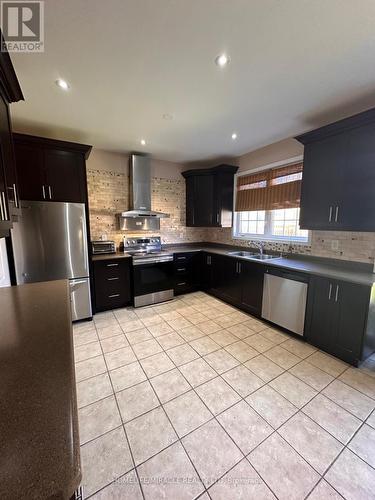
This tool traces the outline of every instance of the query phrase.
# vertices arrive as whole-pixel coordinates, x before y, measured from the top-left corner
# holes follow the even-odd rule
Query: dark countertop
[[[204,245],[201,246],[197,245],[179,245],[175,246],[171,245],[167,246],[168,250],[175,253],[198,251],[204,251],[228,256],[246,261],[255,262],[268,267],[276,267],[305,273],[364,285],[371,286],[375,283],[375,274],[371,272],[371,265],[365,264],[306,256],[290,255],[275,259],[264,261],[251,260],[247,258],[229,255],[229,253],[238,250],[258,252],[255,249],[224,246]]]
[[[117,251],[116,253],[108,254],[97,254],[92,256],[92,260],[95,261],[109,260],[114,259],[118,259],[131,258],[131,255],[125,252],[123,252]]]
[[[257,249],[252,249],[244,247],[232,247],[227,245],[204,244],[195,244],[163,245],[163,248],[175,253],[192,252],[204,251],[228,256],[246,261],[255,262],[268,267],[276,267],[334,279],[371,286],[375,283],[375,274],[371,272],[371,265],[367,264],[314,257],[291,254],[279,258],[266,261],[249,260],[248,258],[228,255],[229,253],[237,250],[252,251],[257,252]],[[116,254],[105,254],[93,256],[93,260],[107,260],[119,258],[130,258],[131,256],[125,252],[116,252]]]
[[[60,280],[0,288],[1,331],[0,338],[0,431],[1,441],[0,482],[0,499],[69,499],[80,484],[81,477],[72,334],[68,280]]]

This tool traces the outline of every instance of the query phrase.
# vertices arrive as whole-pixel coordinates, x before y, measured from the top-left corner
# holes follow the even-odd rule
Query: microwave
[[[109,254],[116,253],[116,249],[115,242],[113,241],[109,241],[99,240],[97,241],[93,241],[91,242],[92,248],[92,254]]]

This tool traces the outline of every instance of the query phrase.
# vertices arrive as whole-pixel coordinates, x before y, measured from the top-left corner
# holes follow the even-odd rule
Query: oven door
[[[165,262],[139,263],[133,262],[133,278],[134,296],[140,296],[173,289],[174,285],[174,269],[173,260]]]

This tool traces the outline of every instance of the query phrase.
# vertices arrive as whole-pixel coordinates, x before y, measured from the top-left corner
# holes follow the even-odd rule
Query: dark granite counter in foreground
[[[67,280],[60,280],[9,287],[0,289],[0,431],[1,447],[0,470],[0,499],[69,499],[80,484],[81,477],[76,399],[69,288]]]

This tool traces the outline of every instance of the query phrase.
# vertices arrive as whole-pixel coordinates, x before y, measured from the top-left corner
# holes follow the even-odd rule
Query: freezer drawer
[[[90,291],[90,287],[89,278],[84,278],[78,279],[69,280],[70,288],[71,303],[72,321],[75,321],[92,317],[91,300]]]
[[[303,336],[304,332],[304,328],[308,283],[304,280],[298,278],[288,274],[288,278],[270,273],[265,275],[264,280],[262,311],[262,317],[290,331]]]

